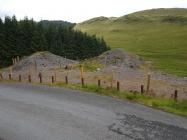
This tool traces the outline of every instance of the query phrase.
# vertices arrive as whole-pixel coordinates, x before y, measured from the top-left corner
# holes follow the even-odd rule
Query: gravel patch
[[[40,70],[45,69],[49,69],[59,67],[65,67],[67,65],[78,63],[77,61],[72,60],[64,58],[60,56],[55,55],[49,52],[40,52],[36,53],[28,57],[24,58],[18,63],[13,66],[13,70],[25,70],[29,68],[27,67],[35,67]]]

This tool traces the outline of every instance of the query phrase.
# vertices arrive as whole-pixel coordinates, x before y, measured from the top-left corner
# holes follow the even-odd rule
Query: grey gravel
[[[119,48],[115,48],[117,49],[113,49],[105,52],[97,57],[96,57],[91,60],[96,60],[97,62],[108,66],[109,65],[121,67],[125,67],[125,68],[127,67],[135,69],[139,68],[141,65],[145,64],[145,61],[141,58],[138,56],[134,54],[132,54],[125,52],[123,49]]]
[[[46,51],[47,52],[38,52],[28,57],[24,58],[18,63],[14,65],[13,66],[13,70],[18,70],[16,71],[24,70],[28,70],[29,67],[31,67],[31,68],[36,66],[38,70],[44,70],[42,69],[48,70],[46,69],[56,68],[62,66],[60,67],[65,67],[66,65],[78,63],[77,61],[76,61],[61,57],[62,56],[55,55],[51,53]]]

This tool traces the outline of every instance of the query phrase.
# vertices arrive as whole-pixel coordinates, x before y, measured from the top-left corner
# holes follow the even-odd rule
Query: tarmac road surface
[[[4,84],[0,83],[0,140],[187,140],[187,119],[179,116],[157,110],[138,104],[102,96],[90,93],[62,88],[58,88],[43,86],[37,86],[22,84]]]

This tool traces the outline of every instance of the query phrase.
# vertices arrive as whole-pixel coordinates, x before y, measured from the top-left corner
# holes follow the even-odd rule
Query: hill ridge
[[[85,24],[92,23],[97,21],[101,21],[109,22],[123,20],[132,20],[132,18],[141,20],[151,21],[155,21],[155,18],[162,18],[159,20],[164,20],[165,17],[167,19],[173,17],[177,19],[175,20],[180,20],[184,22],[184,19],[187,23],[187,8],[159,8],[157,9],[151,9],[140,11],[135,12],[118,17],[109,17],[101,16],[97,17],[84,21],[78,24]]]
[[[84,22],[76,25],[74,29],[83,31],[89,34],[98,36],[104,38],[109,45],[113,48],[123,48],[126,52],[134,53],[142,57],[146,60],[150,61],[153,65],[153,67],[164,72],[180,76],[187,77],[187,42],[186,38],[187,34],[187,9],[174,8],[166,9],[160,8],[162,9],[154,9],[141,11],[133,13],[120,17],[112,19],[106,17],[104,21],[97,21],[98,18],[94,18],[94,20],[89,20],[90,22]]]

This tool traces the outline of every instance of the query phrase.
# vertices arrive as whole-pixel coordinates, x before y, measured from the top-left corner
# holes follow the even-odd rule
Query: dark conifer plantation
[[[102,38],[98,38],[95,36],[91,36],[86,34],[79,31],[74,31],[73,28],[74,24],[64,25],[57,25],[53,22],[54,23],[47,22],[47,27],[45,22],[36,22],[31,19],[26,18],[23,20],[18,21],[14,15],[13,17],[5,17],[4,22],[0,17],[0,67],[4,67],[12,64],[12,57],[20,56],[21,57],[30,55],[35,52],[40,51],[49,51],[57,55],[64,56],[70,59],[84,59],[93,57],[98,55],[105,51],[110,49]]]

